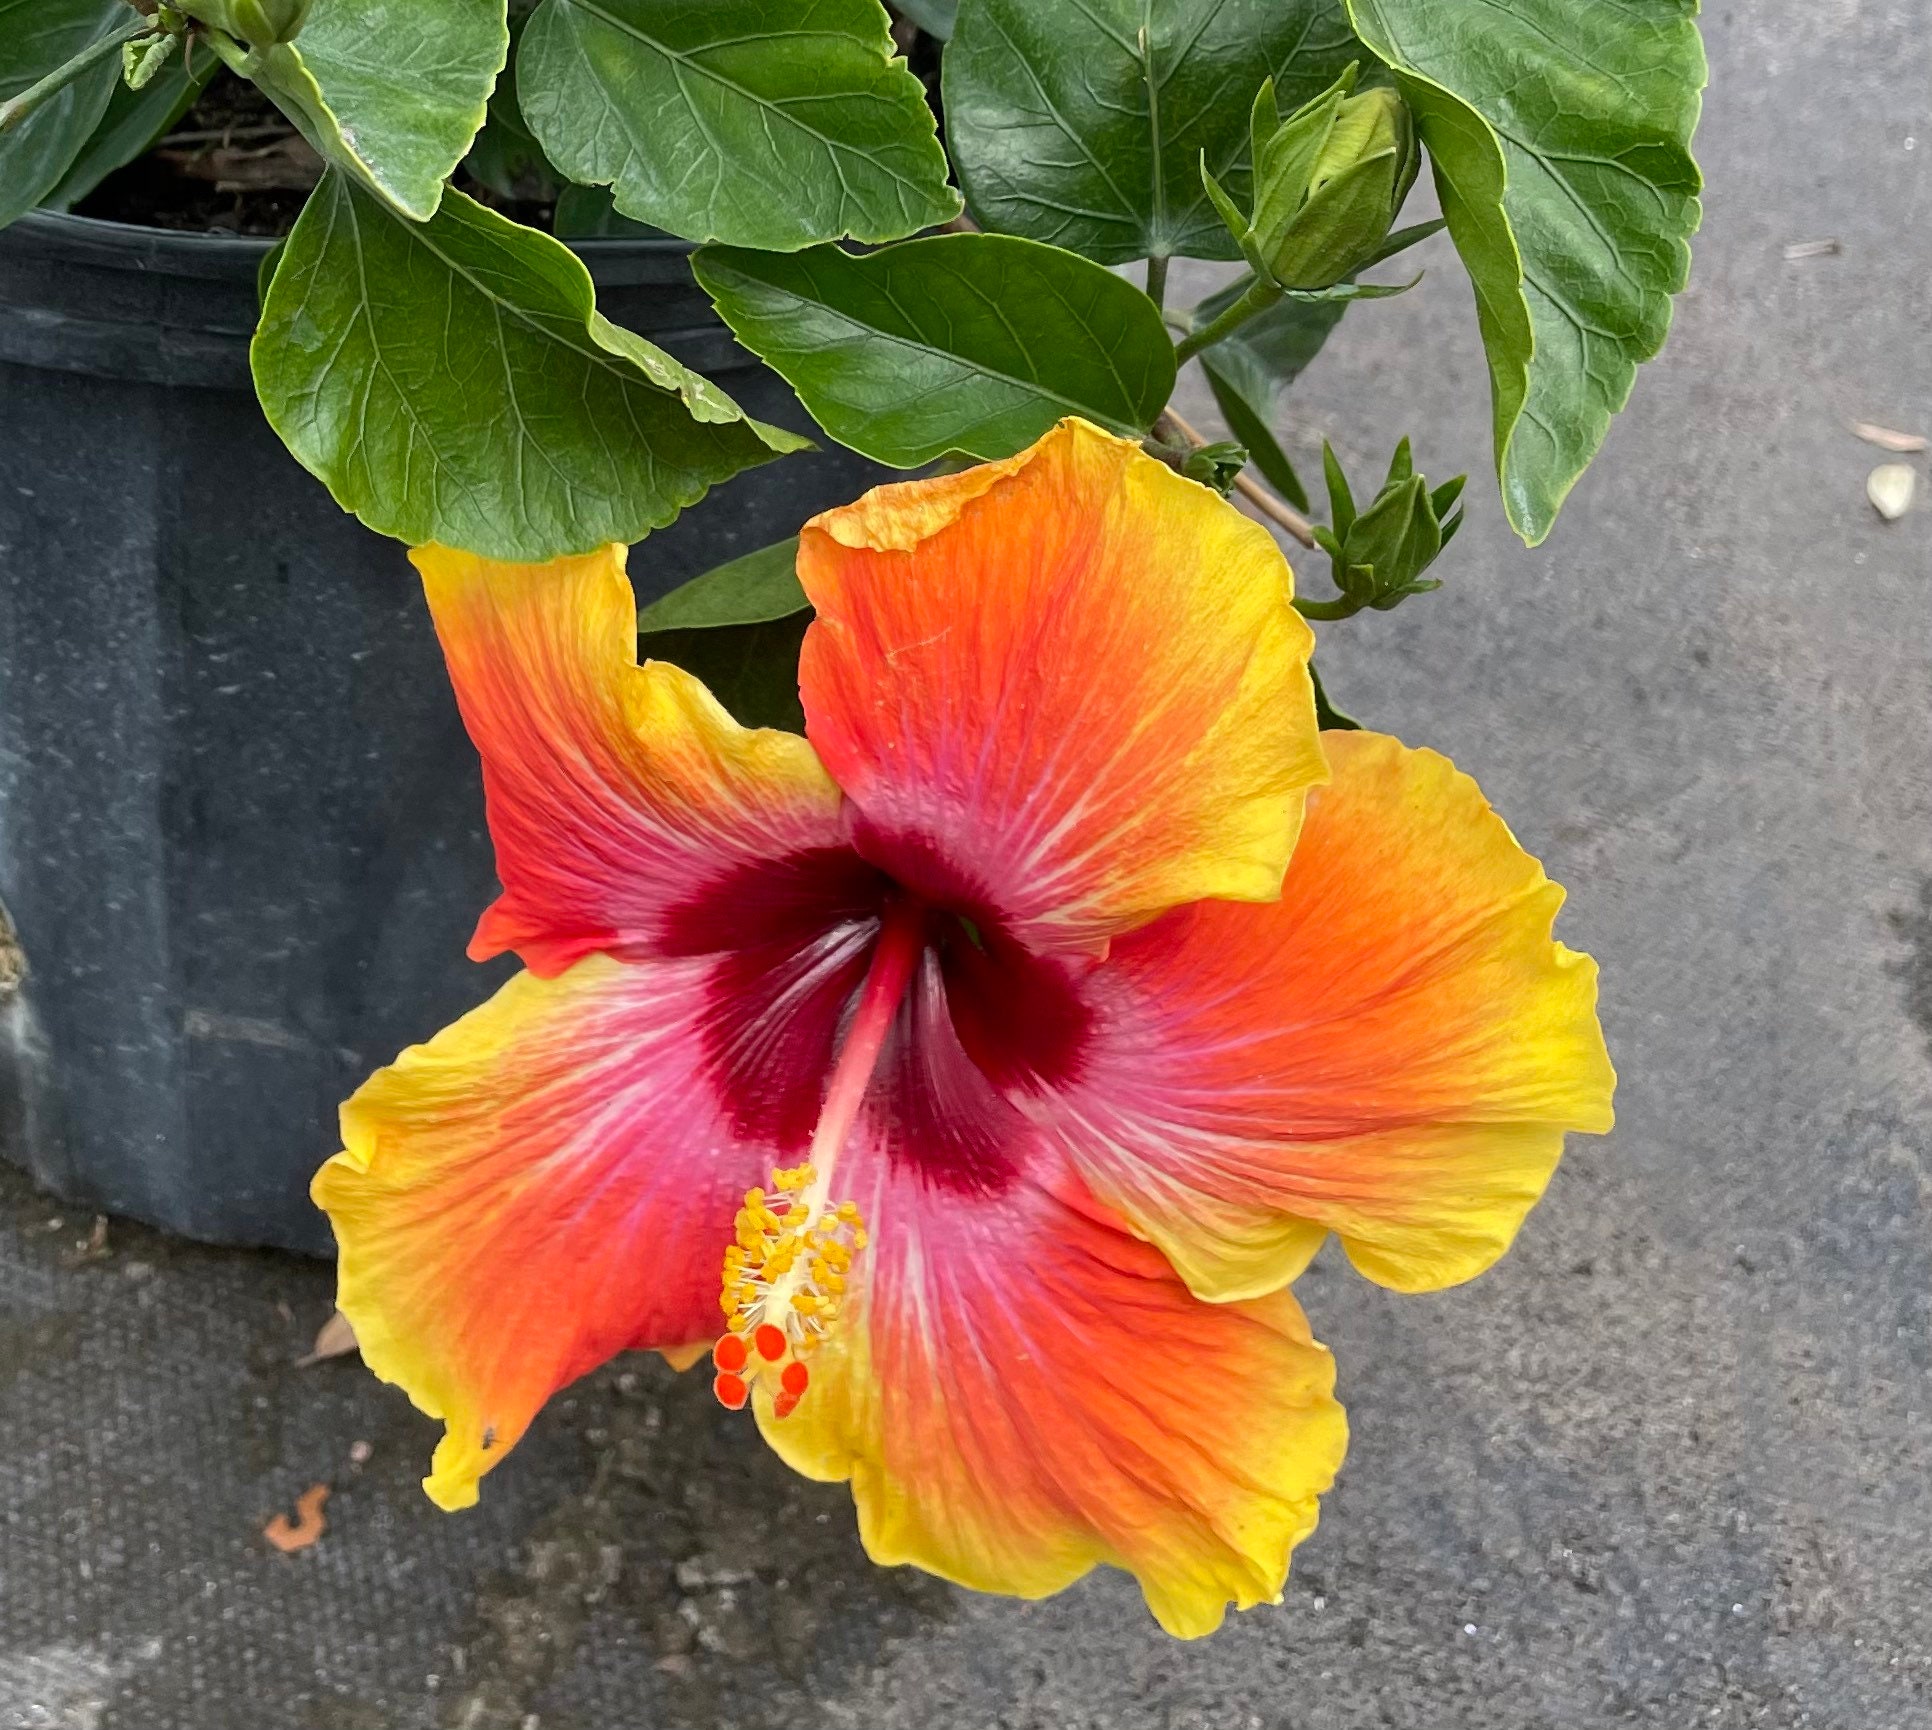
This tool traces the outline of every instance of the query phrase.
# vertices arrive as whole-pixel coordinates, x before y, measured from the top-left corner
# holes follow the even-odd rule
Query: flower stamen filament
[[[780,1419],[790,1414],[810,1383],[805,1362],[839,1315],[853,1258],[867,1243],[865,1224],[856,1203],[832,1201],[832,1181],[900,1006],[925,948],[925,908],[915,901],[897,898],[887,904],[851,1024],[842,1043],[804,1164],[773,1172],[771,1192],[760,1186],[748,1191],[735,1221],[736,1238],[724,1254],[721,1303],[728,1331],[714,1350],[714,1393],[733,1410],[745,1405],[755,1382],[768,1375],[778,1383],[772,1410]]]

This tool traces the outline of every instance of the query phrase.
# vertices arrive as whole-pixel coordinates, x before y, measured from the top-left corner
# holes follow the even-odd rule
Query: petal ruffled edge
[[[657,1348],[673,1355],[716,1328],[719,1263],[739,1197],[771,1167],[770,1151],[734,1142],[706,1072],[700,1032],[713,966],[703,960],[629,965],[594,956],[554,980],[520,973],[486,1003],[374,1074],[341,1109],[344,1150],[320,1168],[311,1189],[338,1236],[338,1300],[370,1369],[447,1427],[423,1487],[446,1510],[473,1505],[480,1478],[504,1459],[551,1394],[623,1350]]]
[[[1335,779],[1315,794],[1277,905],[1188,907],[1122,940],[1091,986],[1101,1001],[1085,1076],[1039,1110],[1057,1113],[1074,1160],[1096,1190],[1164,1249],[1199,1294],[1220,1301],[1275,1289],[1298,1275],[1328,1230],[1338,1233],[1360,1271],[1395,1290],[1432,1291],[1475,1277],[1504,1254],[1552,1176],[1568,1131],[1608,1131],[1615,1079],[1596,1014],[1597,966],[1551,936],[1562,896],[1469,779],[1441,756],[1365,732],[1326,736]]]
[[[948,1198],[937,1208],[903,1177],[872,1191],[873,1260],[833,1336],[812,1361],[812,1386],[791,1416],[779,1420],[761,1395],[760,1428],[786,1463],[814,1479],[851,1482],[864,1547],[882,1565],[911,1564],[973,1589],[1036,1599],[1059,1591],[1101,1563],[1133,1572],[1159,1624],[1183,1639],[1212,1633],[1228,1610],[1279,1601],[1292,1551],[1311,1531],[1346,1449],[1347,1419],[1333,1396],[1334,1365],[1289,1293],[1223,1306],[1197,1300],[1158,1252],[1088,1199],[1059,1199],[1030,1184],[975,1205]]]

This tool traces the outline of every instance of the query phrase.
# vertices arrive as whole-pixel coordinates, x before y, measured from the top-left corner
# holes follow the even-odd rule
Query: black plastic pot
[[[212,1241],[327,1249],[328,1231],[305,1194],[311,1172],[336,1147],[335,1106],[369,1070],[483,999],[510,967],[467,962],[462,947],[495,886],[475,758],[461,730],[418,586],[399,546],[363,530],[284,450],[255,405],[246,364],[263,240],[182,235],[38,213],[0,234],[0,1034],[0,1149],[66,1198]],[[791,457],[739,477],[632,554],[640,599],[796,529],[802,518],[873,483],[880,473],[846,452]],[[734,345],[694,283],[674,241],[585,242],[603,311],[710,374],[757,416],[805,429],[790,391]]]

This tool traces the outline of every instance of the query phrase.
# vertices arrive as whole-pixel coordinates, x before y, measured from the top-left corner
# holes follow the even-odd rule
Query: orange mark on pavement
[[[278,1513],[265,1526],[263,1535],[274,1548],[285,1553],[304,1549],[314,1544],[326,1531],[326,1522],[322,1510],[331,1492],[327,1484],[317,1483],[304,1492],[296,1501],[296,1519],[291,1521],[285,1513]]]

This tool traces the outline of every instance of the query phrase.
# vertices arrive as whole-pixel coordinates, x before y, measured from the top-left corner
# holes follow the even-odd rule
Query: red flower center
[[[856,850],[820,849],[744,868],[674,913],[666,945],[672,953],[718,956],[704,1008],[704,1046],[711,1079],[738,1133],[788,1158],[802,1154],[812,1139],[843,1038],[891,903],[894,919],[917,921],[920,948],[871,1079],[864,1110],[881,1118],[891,1159],[914,1167],[928,1184],[965,1194],[998,1193],[1019,1173],[1020,1119],[1005,1094],[1063,1084],[1078,1074],[1091,1019],[1072,972],[1061,962],[1032,954],[1011,938],[991,901],[922,852],[910,885],[868,863]]]

